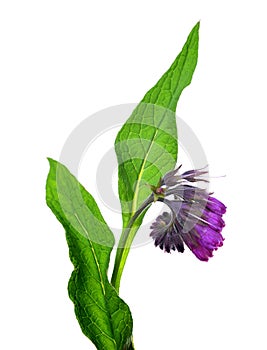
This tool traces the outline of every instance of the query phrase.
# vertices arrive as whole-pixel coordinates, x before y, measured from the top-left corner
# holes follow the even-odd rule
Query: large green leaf
[[[98,349],[113,350],[124,350],[131,346],[132,324],[132,318],[129,308],[119,296],[108,280],[107,273],[111,252],[114,242],[114,237],[104,220],[93,198],[68,170],[65,166],[49,158],[50,168],[46,189],[46,197],[48,205],[66,230],[66,236],[69,248],[70,258],[74,266],[74,270],[71,276],[68,287],[69,295],[75,306],[75,313],[84,334],[91,339]]]
[[[119,194],[122,208],[123,222],[125,228],[138,208],[151,192],[148,184],[156,186],[161,176],[174,168],[177,160],[177,133],[175,112],[178,100],[184,88],[190,84],[197,63],[198,53],[198,40],[199,24],[198,22],[191,32],[181,52],[169,69],[152,89],[151,88],[118,133],[115,144],[115,147],[119,165]]]

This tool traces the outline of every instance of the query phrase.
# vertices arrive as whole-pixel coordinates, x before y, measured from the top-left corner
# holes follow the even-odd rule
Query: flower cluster
[[[170,209],[170,213],[165,212],[159,216],[151,226],[152,231],[150,235],[154,240],[155,245],[160,247],[163,250],[169,253],[173,250],[180,252],[184,252],[184,242],[199,260],[206,261],[213,256],[213,252],[223,245],[223,238],[221,232],[225,224],[222,217],[226,210],[225,205],[214,197],[204,189],[192,185],[191,183],[202,181],[208,181],[201,176],[208,174],[207,171],[202,169],[188,171],[178,176],[179,168],[167,173],[161,180],[157,188],[153,189],[157,200],[164,202]]]

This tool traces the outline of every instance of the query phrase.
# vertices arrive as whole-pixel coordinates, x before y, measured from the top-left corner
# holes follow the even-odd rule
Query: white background
[[[1,56],[0,94],[1,102],[1,296],[1,349],[53,350],[64,349],[88,350],[95,348],[81,332],[73,312],[73,306],[68,297],[66,287],[72,269],[62,228],[45,205],[45,183],[48,167],[46,156],[58,159],[64,142],[73,129],[85,118],[98,110],[121,103],[138,102],[169,66],[181,48],[190,30],[197,21],[201,20],[199,60],[193,82],[180,99],[178,113],[195,131],[206,150],[212,174],[227,174],[226,178],[212,180],[212,187],[218,197],[227,204],[225,244],[208,263],[201,263],[190,253],[166,255],[150,244],[131,251],[122,281],[121,294],[131,308],[134,320],[134,337],[137,350],[150,349],[217,350],[247,348],[261,350],[267,349],[266,330],[266,191],[265,186],[266,164],[266,61],[266,13],[263,1],[169,1],[49,1],[11,1],[1,2],[0,14]],[[94,187],[88,171],[86,184],[89,190]]]

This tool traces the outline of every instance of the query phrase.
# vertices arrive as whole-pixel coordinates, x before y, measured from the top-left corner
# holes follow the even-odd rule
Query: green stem
[[[146,200],[134,214],[131,218],[127,226],[123,231],[120,239],[116,254],[114,268],[111,280],[111,284],[113,285],[117,292],[119,292],[120,282],[123,271],[130,248],[139,226],[134,223],[142,213],[154,200],[154,194],[151,194]]]

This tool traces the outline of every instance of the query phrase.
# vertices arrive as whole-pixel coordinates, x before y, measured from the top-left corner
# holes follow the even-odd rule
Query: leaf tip
[[[195,25],[192,30],[192,32],[197,32],[198,33],[199,32],[200,24],[200,19]]]
[[[52,185],[53,183],[56,171],[56,167],[58,162],[53,159],[49,157],[47,157],[47,159],[49,163],[49,169],[46,181],[46,201],[49,207],[48,201],[49,203],[49,194],[53,185]]]
[[[60,163],[52,158],[48,157],[47,158],[47,159],[49,163],[50,168],[48,176],[49,176],[49,174],[53,171],[55,171],[60,164]]]
[[[51,165],[56,162],[55,160],[49,157],[45,158],[47,159],[50,165]]]

